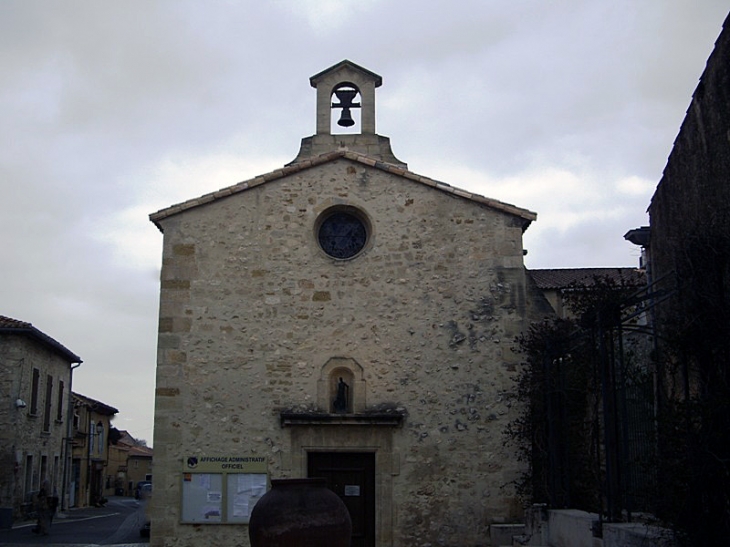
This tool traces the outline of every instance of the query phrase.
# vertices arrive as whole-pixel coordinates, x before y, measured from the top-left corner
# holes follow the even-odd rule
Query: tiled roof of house
[[[150,450],[145,446],[140,444],[139,445],[140,441],[136,439],[126,430],[119,430],[120,436],[119,440],[117,441],[117,445],[124,446],[127,450],[131,450],[137,448],[142,448],[145,450]]]
[[[528,271],[538,288],[545,290],[567,288],[573,284],[588,286],[593,285],[595,277],[611,279],[616,282],[623,282],[631,285],[642,286],[646,283],[644,271],[636,268],[568,268],[564,269],[534,269]]]
[[[145,446],[141,446],[137,445],[139,446],[134,446],[129,449],[129,457],[146,457],[153,458],[153,449]]]
[[[119,430],[120,436],[119,441],[118,439],[117,444],[121,444],[125,445],[129,447],[135,446],[137,441],[131,436],[127,430]]]
[[[419,175],[401,167],[377,160],[366,155],[342,149],[291,164],[276,170],[199,197],[163,209],[150,215],[150,219],[162,231],[159,221],[171,216],[185,211],[250,189],[275,180],[342,158],[356,162],[397,175],[447,193],[480,203],[523,219],[523,231],[537,217],[536,213],[512,205],[463,190],[433,179]]]
[[[28,329],[32,328],[32,324],[0,315],[0,328],[23,329]]]
[[[119,411],[115,408],[102,402],[80,394],[76,392],[72,392],[72,396],[79,402],[90,407],[92,411],[97,412],[95,413],[106,415],[110,415],[117,414]]]
[[[57,341],[36,328],[31,323],[18,320],[0,315],[0,333],[5,333],[26,335],[31,337],[46,345],[69,361],[69,363],[81,363],[82,359]]]

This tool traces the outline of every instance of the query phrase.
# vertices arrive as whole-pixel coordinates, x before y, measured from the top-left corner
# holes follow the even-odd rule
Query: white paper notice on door
[[[360,496],[360,486],[358,485],[345,485],[344,490],[344,495],[347,496],[356,497]]]

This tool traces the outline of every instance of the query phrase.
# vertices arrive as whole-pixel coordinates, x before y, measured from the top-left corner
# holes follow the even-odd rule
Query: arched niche
[[[363,367],[355,359],[344,357],[332,357],[321,368],[318,384],[318,406],[327,412],[334,413],[356,413],[363,412],[366,407],[366,393]],[[343,392],[347,395],[345,408],[336,409],[334,403],[338,396]],[[340,378],[346,387],[341,387]]]

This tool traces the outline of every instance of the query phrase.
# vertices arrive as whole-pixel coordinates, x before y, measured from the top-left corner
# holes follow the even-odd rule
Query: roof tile
[[[50,347],[61,355],[71,363],[81,363],[82,359],[63,345],[51,337],[41,331],[28,322],[25,322],[0,315],[0,331],[29,335]]]
[[[560,289],[567,288],[572,284],[587,286],[593,285],[595,277],[607,278],[617,282],[626,282],[640,287],[646,283],[644,271],[636,268],[626,268],[617,267],[613,268],[577,268],[555,269],[541,269],[527,270],[539,289]]]
[[[422,176],[397,166],[380,161],[366,155],[346,150],[336,150],[299,162],[290,164],[284,167],[256,177],[219,190],[201,197],[170,206],[151,214],[149,218],[161,229],[159,222],[168,217],[209,202],[238,193],[267,182],[272,181],[339,158],[344,158],[413,180],[426,185],[488,206],[522,218],[527,221],[525,226],[536,219],[536,213],[516,206],[491,199],[456,188],[446,183]]]

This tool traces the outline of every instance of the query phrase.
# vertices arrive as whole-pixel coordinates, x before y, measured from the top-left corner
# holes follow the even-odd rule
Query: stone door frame
[[[397,454],[393,453],[393,427],[370,425],[303,425],[290,428],[291,436],[291,469],[292,477],[307,477],[308,461],[307,456],[309,452],[372,452],[375,457],[375,538],[377,546],[388,547],[393,546],[394,525],[393,478],[399,474],[400,461]]]

